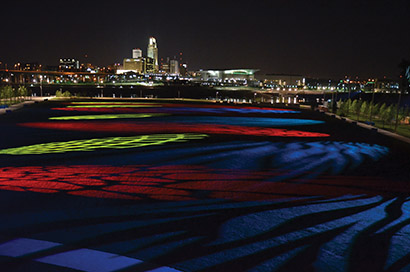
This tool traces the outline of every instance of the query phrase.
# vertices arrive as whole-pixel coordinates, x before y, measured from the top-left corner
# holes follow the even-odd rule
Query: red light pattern
[[[250,127],[226,125],[204,124],[199,125],[193,124],[187,124],[175,123],[171,124],[163,122],[138,123],[130,122],[46,122],[37,122],[33,123],[24,123],[19,125],[27,127],[48,129],[69,130],[103,132],[116,132],[137,134],[142,133],[194,133],[217,134],[240,135],[261,136],[284,137],[329,137],[329,134],[292,130],[271,128],[259,127]]]
[[[146,113],[157,112],[158,110],[154,108],[52,108],[52,110],[65,111],[74,111],[87,112],[108,113]]]
[[[152,167],[133,165],[119,167],[91,165],[84,166],[52,166],[12,167],[0,168],[0,190],[18,191],[22,192],[26,191],[44,193],[64,193],[79,196],[101,198],[138,200],[160,200],[175,201],[192,200],[204,198],[219,199],[228,199],[240,201],[265,200],[271,200],[294,197],[307,197],[311,196],[334,197],[346,195],[392,195],[399,192],[408,194],[407,182],[395,182],[386,187],[387,181],[376,177],[354,177],[326,176],[312,180],[291,179],[279,182],[270,182],[269,179],[287,173],[278,170],[260,171],[254,171],[223,169],[209,169],[205,167],[184,165]]]
[[[64,103],[62,104],[73,106],[73,105],[77,106],[96,105],[103,105],[101,106],[108,105],[144,105],[161,106],[161,104],[157,103],[153,103],[135,102],[72,102],[68,103]]]

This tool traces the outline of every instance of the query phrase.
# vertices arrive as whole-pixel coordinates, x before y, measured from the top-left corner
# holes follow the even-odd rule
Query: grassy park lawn
[[[373,118],[372,122],[376,123],[375,124],[374,126],[378,128],[386,130],[392,132],[394,132],[400,135],[410,138],[410,125],[408,124],[399,124],[397,128],[397,131],[395,132],[395,124],[394,122],[390,124],[386,123],[383,124],[383,121],[379,120],[374,120]],[[361,115],[358,121],[357,115],[353,114],[351,114],[347,116],[347,118],[361,122],[364,122],[369,121],[369,118]]]

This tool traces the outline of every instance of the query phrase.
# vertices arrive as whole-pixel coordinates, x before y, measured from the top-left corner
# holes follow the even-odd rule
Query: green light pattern
[[[132,119],[145,118],[156,117],[165,116],[168,114],[103,114],[99,115],[88,115],[70,116],[50,117],[49,120],[93,120],[112,119]]]
[[[173,142],[175,143],[186,142],[190,140],[196,140],[203,139],[209,135],[204,134],[155,134],[151,135],[144,135],[128,137],[113,137],[96,139],[78,140],[63,142],[54,142],[6,149],[0,150],[0,154],[9,155],[29,155],[40,154],[63,153],[77,151],[93,151],[99,149],[125,149],[142,147],[156,145],[161,145]]]
[[[130,105],[119,104],[115,105],[89,105],[73,106],[69,106],[66,108],[135,108],[152,107],[161,107],[163,106],[154,104],[138,105]]]

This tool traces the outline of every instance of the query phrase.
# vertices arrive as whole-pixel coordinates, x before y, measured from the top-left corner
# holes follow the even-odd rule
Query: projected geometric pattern
[[[78,140],[63,142],[54,142],[6,149],[0,150],[0,154],[15,155],[47,154],[52,153],[62,153],[76,151],[93,151],[99,149],[123,149],[157,145],[174,142],[185,142],[191,140],[196,140],[205,138],[208,135],[198,134],[156,134],[154,135],[147,135],[128,137],[113,137],[97,139]]]
[[[66,108],[135,108],[152,107],[161,107],[161,105],[143,104],[133,104],[125,105],[122,104],[118,105],[91,105],[73,106],[69,106]]]
[[[69,106],[65,108],[53,108],[53,110],[78,111],[88,111],[99,112],[104,111],[125,112],[129,113],[135,111],[135,110],[147,112],[181,113],[212,114],[222,114],[226,113],[242,114],[291,114],[300,113],[300,111],[285,109],[272,108],[254,107],[239,107],[229,106],[186,104],[172,104],[138,103],[111,103],[107,102],[105,103],[96,103],[94,104],[84,103],[78,106]],[[141,109],[134,109],[139,108]]]
[[[255,171],[271,169],[283,170],[282,175],[274,175],[269,179],[272,181],[284,180],[295,177],[302,178],[314,178],[320,175],[325,174],[336,175],[353,170],[368,161],[377,161],[384,156],[388,154],[389,149],[382,146],[363,143],[328,142],[324,141],[316,142],[290,142],[292,143],[263,141],[259,142],[254,141],[233,141],[235,142],[209,143],[204,147],[200,142],[176,148],[168,147],[165,152],[157,151],[145,152],[142,154],[122,155],[134,164],[145,163],[156,165],[165,163],[169,164],[196,165],[205,165],[211,168],[233,169],[238,170],[245,169]]]
[[[320,121],[307,119],[283,118],[275,118],[253,117],[235,117],[213,116],[173,116],[163,119],[168,122],[181,123],[208,124],[221,125],[243,126],[262,127],[277,127],[292,126],[309,125],[313,125],[324,124],[324,121]]]
[[[158,117],[165,116],[165,114],[158,114],[152,113],[154,114],[110,114],[90,115],[69,116],[51,117],[50,116],[49,120],[94,120],[113,119],[130,119],[145,118]]]
[[[100,115],[75,116],[46,122],[26,123],[14,128],[16,132],[27,132],[31,143],[45,142],[42,137],[54,140],[64,133],[39,129],[58,129],[68,131],[80,141],[59,142],[22,147],[19,136],[8,145],[20,147],[0,150],[0,189],[3,212],[0,232],[4,237],[0,243],[0,271],[49,271],[45,269],[16,269],[31,262],[60,258],[53,264],[84,271],[116,271],[107,264],[132,262],[124,271],[205,271],[410,271],[410,192],[406,173],[394,176],[398,172],[408,168],[408,159],[394,158],[400,145],[392,144],[392,149],[385,147],[386,139],[352,127],[345,130],[337,120],[329,121],[326,126],[307,127],[309,119],[285,119],[265,118],[277,114],[286,117],[298,112],[271,108],[232,106],[220,104],[159,104],[124,102],[75,102],[74,105],[97,106],[111,106],[102,108],[61,108],[69,111],[104,113]],[[130,147],[126,152],[94,152],[55,156],[4,156],[4,154],[37,154],[76,151],[94,151]],[[113,113],[131,114],[114,117],[150,117],[155,119],[103,121]],[[287,129],[292,125],[304,125],[303,130],[320,129],[320,133]],[[108,136],[131,136],[86,140],[102,133]],[[24,237],[23,244],[4,242],[17,237]],[[172,117],[156,118],[151,113],[176,114]],[[47,240],[58,247],[40,248]],[[362,142],[366,135],[373,135],[372,143]],[[16,270],[3,268],[3,263],[15,265]],[[18,252],[22,254],[10,255],[9,245]],[[298,137],[329,137],[324,140]],[[313,112],[299,116],[317,116]],[[131,109],[128,105],[145,107]],[[16,120],[28,120],[16,115]],[[329,131],[336,133],[330,138]]]
[[[325,122],[322,121],[303,119],[269,118],[262,118],[240,117],[232,117],[208,116],[204,117],[194,116],[184,116],[180,117],[169,117],[165,119],[168,122],[194,123],[197,124],[217,124],[245,126],[277,127],[286,126],[311,125],[323,124]],[[154,113],[150,114],[111,114],[89,115],[70,116],[50,117],[49,120],[88,120],[111,119],[133,119],[155,117],[162,117],[168,114],[156,114]]]
[[[374,178],[325,176],[317,179],[307,180],[295,178],[279,182],[273,182],[269,181],[272,177],[287,174],[284,170],[255,171],[216,169],[190,165],[175,165],[152,167],[137,165],[130,165],[118,167],[95,165],[55,166],[10,167],[0,168],[0,190],[23,191],[28,191],[44,193],[53,193],[64,192],[68,194],[96,198],[131,199],[135,200],[150,199],[179,201],[201,199],[230,199],[238,201],[275,200],[288,198],[314,196],[335,197],[348,194],[353,195],[374,195],[387,194],[393,192],[406,192],[406,183],[400,182],[394,184],[387,189],[383,186],[386,180]]]
[[[162,105],[160,104],[156,103],[152,103],[134,102],[118,102],[114,101],[106,102],[99,102],[95,101],[89,102],[84,102],[78,101],[80,102],[72,102],[68,104],[86,105],[123,105]]]
[[[211,109],[230,110],[239,112],[245,110],[249,110],[264,111],[266,112],[271,111],[279,113],[279,112],[286,113],[299,113],[301,112],[289,109],[284,109],[264,107],[238,106],[219,105],[209,104],[189,104],[161,103],[163,104],[157,103],[153,103],[131,102],[73,102],[69,104],[84,105],[114,105],[112,106],[119,105],[146,105],[157,106],[169,108],[174,108],[179,109],[183,108],[188,109],[186,108],[201,109],[199,108],[207,109]]]
[[[194,133],[215,134],[238,135],[282,137],[329,137],[329,134],[304,131],[281,129],[261,127],[252,127],[227,125],[199,124],[158,122],[145,122],[143,123],[127,122],[53,122],[39,122],[35,123],[25,123],[19,124],[20,126],[36,128],[52,129],[78,131],[85,131],[108,132],[116,131],[116,132],[137,134],[140,133]]]

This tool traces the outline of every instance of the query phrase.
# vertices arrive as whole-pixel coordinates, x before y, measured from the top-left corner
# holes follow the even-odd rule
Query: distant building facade
[[[169,65],[169,74],[175,75],[179,75],[179,65],[178,60],[170,60]]]
[[[122,72],[126,72],[144,73],[145,71],[145,62],[144,58],[141,57],[137,58],[123,59],[123,65],[122,70],[125,70]]]
[[[155,64],[155,60],[153,58],[149,57],[145,58],[145,68],[144,73],[148,73],[153,74],[151,73],[156,73],[158,72],[158,68]]]
[[[255,77],[265,85],[265,86],[276,87],[294,88],[301,87],[305,85],[305,79],[302,75],[286,74],[261,74],[263,75],[258,75]]]
[[[188,73],[188,67],[186,63],[182,63],[181,65],[180,63],[180,70],[179,72],[181,76],[186,76]]]
[[[138,48],[132,50],[132,58],[124,58],[122,66],[117,68],[116,73],[121,74],[130,72],[142,74],[149,73],[156,73],[157,71],[154,62],[156,61],[150,57],[142,57],[142,50]],[[148,47],[148,54],[158,57],[157,53],[158,53],[156,46],[156,42],[155,38],[150,38],[150,43]]]
[[[165,58],[167,59],[161,58],[160,65],[160,73],[165,74],[169,74],[170,72],[170,59],[169,57]]]
[[[202,81],[224,82],[235,81],[251,81],[255,80],[255,73],[259,70],[255,69],[241,69],[219,70],[215,70],[211,69],[213,70],[201,70],[197,72],[197,77]]]
[[[377,79],[373,81],[373,88],[375,92],[386,93],[398,93],[400,89],[400,85],[399,81],[390,79]],[[369,85],[371,86],[368,81],[365,87],[365,88]]]
[[[153,59],[154,68],[154,72],[158,72],[159,70],[158,50],[158,47],[156,39],[154,37],[150,37],[149,40],[149,42],[147,50],[147,57]]]
[[[28,71],[40,71],[42,66],[37,62],[34,62],[30,63],[25,63],[24,66],[23,70]]]
[[[132,52],[132,58],[135,59],[142,58],[142,50],[138,48],[137,49],[133,49]]]
[[[59,61],[59,68],[61,71],[65,71],[76,70],[80,69],[80,64],[79,60],[78,60],[71,58],[61,58]]]

